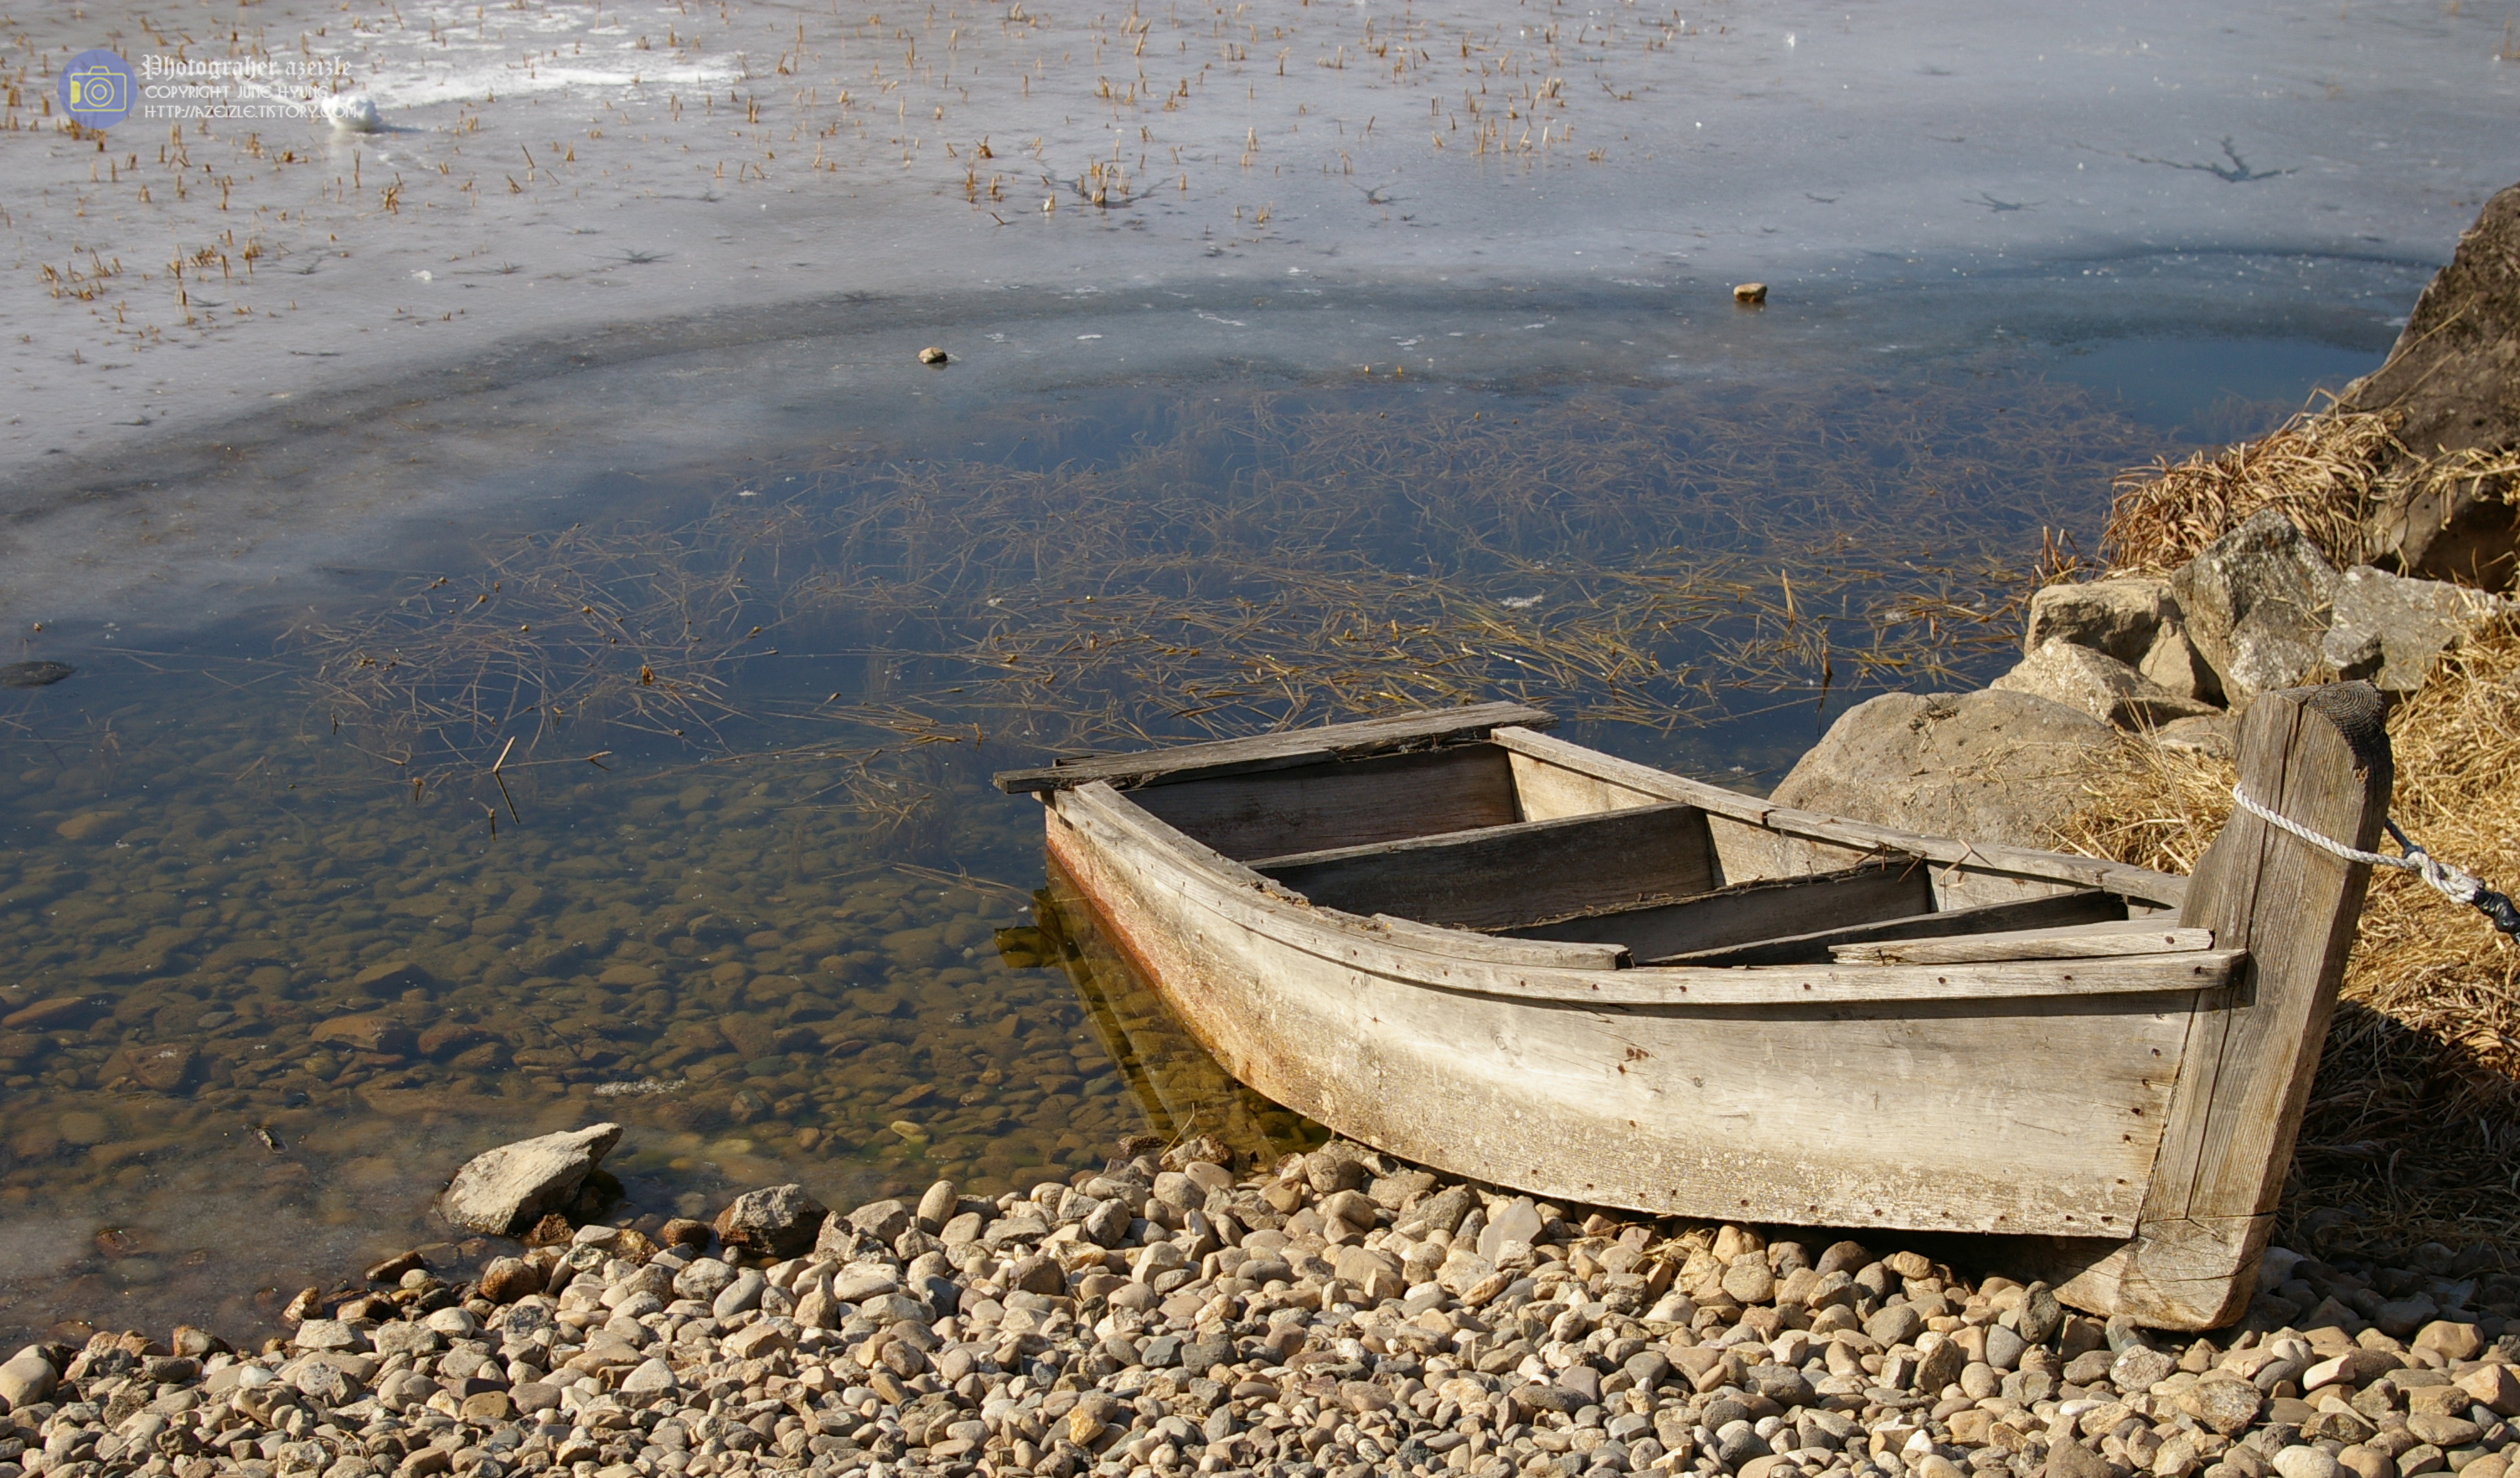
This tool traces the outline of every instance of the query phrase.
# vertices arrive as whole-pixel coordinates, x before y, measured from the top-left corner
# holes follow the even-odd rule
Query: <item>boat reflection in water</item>
[[[1133,963],[1099,927],[1080,891],[1054,862],[1045,886],[1034,893],[1034,926],[999,929],[994,942],[1010,966],[1056,966],[1065,971],[1090,1023],[1148,1123],[1148,1134],[1167,1145],[1197,1136],[1212,1136],[1235,1153],[1238,1164],[1265,1166],[1286,1153],[1316,1149],[1330,1139],[1330,1130],[1240,1085],[1192,1038]]]

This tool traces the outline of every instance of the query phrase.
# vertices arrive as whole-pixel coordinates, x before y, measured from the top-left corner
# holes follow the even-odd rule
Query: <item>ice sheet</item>
[[[962,373],[1002,387],[1262,364],[1312,377],[1380,360],[1443,378],[1540,373],[1789,373],[1797,355],[1877,360],[1884,376],[1995,336],[2197,333],[2365,337],[2399,313],[2490,191],[2520,177],[2520,75],[2498,22],[2431,5],[2019,7],[1357,4],[851,8],[773,4],[350,4],[100,6],[16,18],[5,32],[19,65],[0,179],[13,270],[0,280],[0,327],[18,339],[0,443],[12,528],[0,560],[0,615],[51,619],[288,583],[405,516],[475,517],[583,466],[775,423],[794,364],[819,361],[830,393],[905,389],[919,346],[948,342]],[[317,118],[126,123],[73,138],[51,98],[61,61],[91,45],[230,66],[293,59],[336,67],[326,89],[373,95],[386,131],[348,134]],[[1737,325],[1726,290],[1746,277],[1773,284],[1757,324]],[[828,336],[800,359],[741,344]]]

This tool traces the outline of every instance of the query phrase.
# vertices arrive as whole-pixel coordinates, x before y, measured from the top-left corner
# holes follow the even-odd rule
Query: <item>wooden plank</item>
[[[1006,793],[1055,791],[1100,781],[1124,788],[1175,783],[1197,777],[1257,772],[1407,749],[1424,749],[1484,737],[1500,724],[1542,729],[1555,722],[1547,712],[1518,703],[1495,702],[1447,709],[1419,710],[1363,721],[1108,756],[1082,758],[1044,767],[1002,772],[993,781]]]
[[[1440,832],[1513,824],[1524,819],[1518,812],[1508,756],[1490,744],[1464,744],[1427,752],[1405,753],[1147,786],[1131,794],[1149,813],[1227,855],[1245,859],[1378,843]]]
[[[1958,937],[1928,937],[1909,941],[1847,944],[1831,947],[1830,956],[1843,963],[1930,964],[2000,961],[2059,960],[2188,952],[2212,949],[2215,941],[2211,930],[2199,928],[2164,928],[2147,920],[2130,920],[2115,924],[2004,931]]]
[[[2179,1327],[2215,1327],[2246,1305],[2255,1263],[2281,1187],[2367,884],[2369,865],[2349,862],[2236,811],[2199,865],[2182,912],[2181,926],[2210,928],[2221,943],[2247,951],[2250,963],[2227,1001],[2203,1003],[2190,1031],[2169,1123],[2137,1235],[2123,1253],[2058,1287],[2062,1298],[2130,1300],[2130,1289],[2181,1289],[2137,1319]],[[2318,834],[2362,851],[2375,848],[2392,787],[2393,766],[2377,690],[2355,683],[2263,694],[2243,716],[2238,741],[2239,784],[2261,803]]]
[[[1499,929],[1555,915],[1702,891],[1711,879],[1711,849],[1701,813],[1689,806],[1665,805],[1271,858],[1253,863],[1254,868],[1318,904],[1355,914],[1388,914],[1438,925]]]
[[[2019,1266],[2024,1275],[2050,1279],[2059,1297],[2077,1308],[2113,1315],[2121,1313],[2151,1327],[2188,1329],[2220,1327],[2245,1303],[2249,1285],[2237,1276],[2244,1272],[2250,1280],[2272,1231],[2270,1214],[2237,1218],[2139,1220],[2137,1236],[2124,1240],[2043,1239],[2030,1245]]]
[[[1458,928],[1432,925],[1388,915],[1375,915],[1372,924],[1387,933],[1395,944],[1454,958],[1518,966],[1540,966],[1571,970],[1600,970],[1626,968],[1633,963],[1628,951],[1615,945],[1520,940]]]
[[[1604,941],[1625,946],[1637,959],[1658,963],[1679,955],[1724,948],[1804,930],[1815,921],[1856,924],[1931,913],[1934,900],[1923,864],[1907,859],[1873,861],[1836,873],[1737,883],[1691,897],[1550,921],[1512,929],[1518,938]]]
[[[1504,727],[1492,733],[1490,740],[1513,752],[1663,800],[1696,805],[1711,814],[1759,829],[1862,852],[1894,852],[1920,856],[1972,873],[1992,873],[2106,891],[2152,902],[2176,905],[2183,895],[2186,879],[2114,862],[2005,845],[1930,836],[1854,820],[1778,807],[1760,799],[1617,758],[1515,727]]]
[[[1173,834],[1105,787],[1061,794],[1049,818],[1050,850],[1168,1004],[1238,1081],[1343,1133],[1440,1170],[1570,1202],[1729,1220],[2123,1237],[2138,1205],[2192,989],[2103,996],[1821,1002],[1799,994],[1796,981],[1893,975],[1930,982],[1936,972],[1900,967],[1519,973],[1528,997],[1433,987],[1426,975],[1444,963],[1358,920],[1211,880],[1173,846]],[[1587,978],[1620,987],[1639,975],[1758,993],[1726,1006],[1679,998],[1616,1008],[1574,999]],[[2048,986],[2079,965],[1954,967],[1953,981],[2034,975]],[[2177,956],[2093,963],[2166,982]],[[2222,979],[2229,958],[2202,957],[2190,966]]]
[[[2015,902],[1941,912],[1909,918],[1785,936],[1667,958],[1658,963],[1737,966],[1822,963],[1830,960],[1830,946],[1872,941],[1930,937],[2115,920],[2126,913],[2124,901],[2095,889],[2080,889]]]
[[[1158,822],[1111,787],[1099,784],[1060,793],[1053,810],[1058,827],[1090,838],[1095,846],[1152,859],[1178,895],[1195,895],[1234,927],[1266,933],[1293,952],[1316,954],[1344,968],[1376,972],[1445,992],[1509,998],[1550,1007],[1673,1010],[1798,1006],[1869,1008],[1892,1002],[1995,1002],[2019,999],[2188,994],[2225,983],[2240,956],[2232,951],[2063,963],[2040,962],[1950,966],[1852,966],[1829,963],[1772,969],[1680,967],[1582,970],[1504,963],[1420,947],[1375,927],[1371,919],[1305,902]]]
[[[1569,769],[1515,750],[1507,750],[1522,820],[1541,821],[1667,803],[1666,797],[1632,788],[1609,780]]]

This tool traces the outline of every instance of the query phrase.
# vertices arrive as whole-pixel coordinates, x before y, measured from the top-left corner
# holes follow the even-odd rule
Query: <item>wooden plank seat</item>
[[[1332,848],[1267,858],[1249,865],[1316,905],[1360,915],[1388,915],[1428,924],[1496,931],[1539,919],[1689,895],[1707,890],[1714,878],[1713,851],[1702,812],[1691,805],[1664,804],[1554,820],[1492,826],[1361,846]],[[1548,936],[1587,943],[1620,943],[1588,936]]]
[[[1540,918],[1503,930],[1518,938],[1585,941],[1622,945],[1640,962],[1664,963],[1681,956],[1750,944],[1804,930],[1813,920],[1832,920],[1842,925],[1930,916],[1934,902],[1930,873],[1920,858],[1874,859],[1848,869],[1789,877],[1764,878],[1681,896]]]
[[[1150,814],[1227,857],[1244,860],[1358,846],[1520,823],[1509,755],[1491,744],[1469,743],[1431,750],[1325,761],[1268,772],[1217,776],[1154,784],[1128,793]]]
[[[1951,964],[2049,960],[2081,960],[2205,951],[2213,948],[2214,936],[2211,928],[2167,926],[2150,918],[2073,927],[2025,929],[1958,936],[1938,936],[1900,941],[1842,944],[1831,947],[1831,957],[1840,963],[1896,964]]]
[[[1835,947],[1886,941],[1919,939],[2119,921],[2128,918],[2125,899],[2098,889],[2076,889],[2042,897],[1855,923],[1734,944],[1709,947],[1656,959],[1654,963],[1742,967],[1757,965],[1807,964],[1829,962]]]

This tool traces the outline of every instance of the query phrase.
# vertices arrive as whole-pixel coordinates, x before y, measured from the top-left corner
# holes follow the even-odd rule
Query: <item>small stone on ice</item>
[[[935,346],[922,348],[918,356],[920,363],[932,366],[942,366],[950,363],[950,356],[943,348]]]
[[[1767,299],[1768,288],[1766,284],[1753,282],[1736,285],[1732,291],[1736,303],[1749,304],[1764,304]]]

